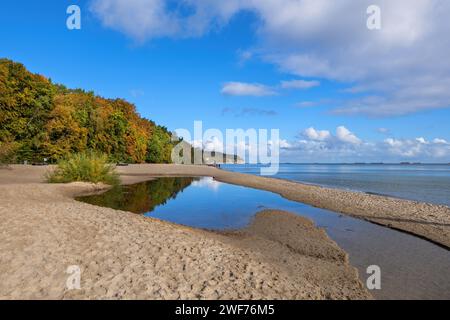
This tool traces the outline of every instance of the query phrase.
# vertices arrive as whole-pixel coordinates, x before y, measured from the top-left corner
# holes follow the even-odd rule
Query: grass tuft
[[[106,155],[94,152],[87,152],[85,153],[79,153],[70,155],[67,159],[59,161],[57,167],[54,171],[48,173],[46,177],[48,182],[53,183],[66,183],[79,181],[97,183],[104,183],[112,185],[116,185],[119,184],[119,176],[115,171],[115,167],[108,163],[108,158]]]

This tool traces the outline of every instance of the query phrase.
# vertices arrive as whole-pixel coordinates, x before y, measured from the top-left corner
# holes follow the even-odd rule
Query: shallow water
[[[413,164],[409,165],[389,164],[280,164],[279,172],[274,177],[329,187],[334,187],[364,192],[387,195],[395,197],[450,206],[450,165],[438,164]],[[223,165],[224,170],[260,175],[261,165]]]
[[[162,178],[129,186],[122,186],[99,195],[78,198],[78,200],[89,203],[133,212],[188,226],[218,230],[242,228],[248,225],[255,213],[268,208],[290,211],[312,219],[317,226],[325,228],[329,236],[342,248],[349,253],[351,264],[358,268],[361,280],[365,283],[368,276],[365,271],[369,265],[377,265],[381,268],[382,278],[382,289],[371,291],[375,297],[381,299],[450,299],[450,251],[413,236],[383,227],[361,220],[352,218],[285,199],[274,193],[218,182],[210,178]]]

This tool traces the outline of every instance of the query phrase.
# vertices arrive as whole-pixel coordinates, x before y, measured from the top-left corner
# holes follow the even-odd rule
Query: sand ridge
[[[222,172],[214,176],[218,181],[260,189],[277,193],[287,199],[304,203],[320,208],[344,214],[415,235],[439,245],[450,250],[450,208],[446,206],[394,198],[390,197],[330,188],[304,184],[286,180],[254,176],[237,173]]]

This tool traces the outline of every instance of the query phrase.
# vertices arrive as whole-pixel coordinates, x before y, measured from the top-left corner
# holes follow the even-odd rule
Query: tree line
[[[111,162],[142,163],[170,163],[173,146],[172,135],[166,128],[140,116],[134,105],[122,99],[106,99],[80,89],[69,89],[62,85],[52,83],[52,81],[41,75],[31,73],[21,64],[5,59],[0,59],[0,161],[19,163],[26,161],[33,162],[42,162],[44,158],[51,162],[55,162],[74,153],[80,153],[91,150],[106,154]]]

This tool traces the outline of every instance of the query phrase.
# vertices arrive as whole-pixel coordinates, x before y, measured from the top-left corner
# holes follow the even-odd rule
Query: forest
[[[30,73],[22,64],[6,59],[0,59],[0,162],[6,163],[43,162],[45,158],[51,164],[74,153],[93,151],[106,154],[111,162],[140,163],[170,163],[172,149],[176,142],[172,142],[172,135],[166,128],[140,116],[134,105],[122,99],[107,99],[80,89],[68,89],[64,85],[56,84],[42,75]]]

